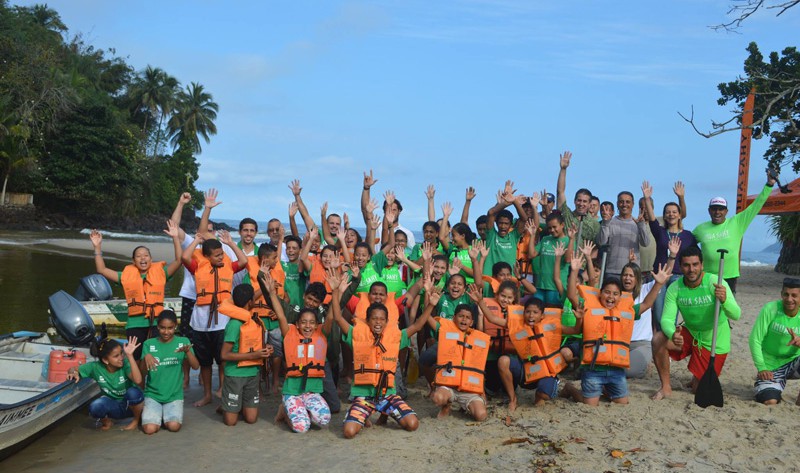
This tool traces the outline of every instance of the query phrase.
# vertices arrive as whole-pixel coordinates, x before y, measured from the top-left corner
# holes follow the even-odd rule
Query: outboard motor
[[[111,299],[113,294],[110,284],[106,278],[99,274],[92,274],[92,275],[81,278],[79,287],[77,289],[74,297],[80,301],[91,301],[95,300],[100,301]]]
[[[60,336],[64,338],[70,345],[79,346],[87,345],[94,339],[95,333],[95,327],[91,318],[81,303],[64,291],[62,290],[55,293],[49,297],[50,317],[50,321]]]

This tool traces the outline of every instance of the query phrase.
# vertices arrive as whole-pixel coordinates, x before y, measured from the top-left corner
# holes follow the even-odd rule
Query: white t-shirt
[[[651,341],[653,336],[652,323],[652,314],[650,308],[648,310],[640,314],[640,318],[634,322],[634,324],[631,341]],[[641,303],[652,289],[656,281],[652,281],[642,285],[639,296],[635,299],[635,303],[637,304]]]
[[[210,305],[201,306],[195,305],[193,311],[190,323],[190,325],[194,331],[202,332],[206,332],[224,330],[227,323],[230,319],[221,313],[218,313],[217,322],[216,324],[212,323],[210,327],[207,327],[210,314]]]

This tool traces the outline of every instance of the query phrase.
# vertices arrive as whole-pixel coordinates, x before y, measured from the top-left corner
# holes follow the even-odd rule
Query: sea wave
[[[165,235],[150,234],[144,233],[133,233],[113,232],[100,230],[103,236],[111,238],[128,240],[139,241],[143,240],[152,241],[170,241],[169,237]],[[92,229],[85,228],[80,231],[81,234],[87,235],[91,234]]]
[[[759,261],[758,260],[748,261],[744,260],[746,261],[741,261],[740,264],[742,266],[754,267],[761,266],[772,266],[772,264]]]
[[[7,246],[27,246],[45,244],[50,242],[46,239],[33,239],[29,240],[25,239],[0,239],[0,245]]]

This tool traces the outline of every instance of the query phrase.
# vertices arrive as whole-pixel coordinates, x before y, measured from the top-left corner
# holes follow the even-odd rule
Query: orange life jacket
[[[516,352],[509,336],[508,328],[499,326],[493,323],[484,315],[484,332],[491,336],[491,351],[498,354],[515,354]],[[483,299],[489,309],[496,316],[508,319],[512,313],[521,317],[524,311],[523,306],[517,305],[509,305],[505,314],[495,299]]]
[[[196,305],[200,306],[209,305],[211,306],[207,327],[211,327],[213,315],[214,324],[218,321],[218,313],[219,305],[225,300],[231,297],[233,278],[232,262],[228,256],[224,254],[222,267],[213,267],[209,259],[202,255],[202,250],[195,250],[193,258],[197,260],[197,268],[194,274],[197,294]]]
[[[532,273],[532,268],[531,259],[528,252],[531,235],[526,231],[522,236],[517,246],[517,262],[519,265],[519,272],[523,275],[527,275]]]
[[[500,285],[502,282],[499,280],[490,276],[483,275],[482,280],[487,283],[489,283],[493,294],[496,294],[498,290]],[[516,277],[512,277],[508,279],[512,281],[519,287],[519,281]]]
[[[322,304],[329,304],[332,298],[332,290],[327,281],[324,267],[322,265],[321,258],[319,255],[315,255],[310,258],[312,265],[309,275],[309,283],[320,282],[324,284],[326,289],[327,294]]]
[[[258,299],[254,301],[251,311],[255,315],[261,318],[272,318],[274,312],[266,302],[266,294],[261,294]],[[277,294],[280,299],[286,299],[284,286],[285,282],[285,274],[281,264],[276,264],[270,271],[270,275],[273,280],[277,282]],[[250,283],[254,290],[261,290],[257,279],[260,270],[260,266],[257,256],[248,256],[247,272],[250,278]]]
[[[394,378],[398,361],[399,350],[402,334],[399,328],[392,324],[387,324],[380,336],[376,338],[369,326],[356,318],[356,322],[353,328],[353,335],[354,385],[370,385],[376,387],[375,396],[379,397],[385,395],[386,390],[394,387]]]
[[[600,292],[597,288],[581,285],[578,288],[580,295],[584,300],[585,313],[583,319],[583,347],[582,364],[589,364],[592,368],[596,365],[604,365],[625,368],[630,368],[630,344],[635,317],[634,308],[634,299],[630,293],[623,292],[615,308],[607,309],[603,306],[599,298]]]
[[[310,338],[303,338],[296,325],[290,323],[288,332],[284,338],[284,354],[286,362],[286,377],[303,377],[301,388],[304,391],[307,377],[316,378],[321,378],[325,376],[324,369],[326,361],[327,347],[327,340],[319,325]]]
[[[543,320],[532,327],[525,323],[524,317],[509,313],[508,324],[511,340],[519,356],[523,361],[525,385],[542,378],[555,376],[567,366],[560,352],[562,326],[560,309],[546,308]]]
[[[132,264],[125,267],[122,272],[120,282],[124,291],[128,306],[128,317],[134,317],[143,315],[152,320],[162,312],[164,307],[164,293],[166,281],[166,275],[164,269],[166,262],[153,262],[147,272],[145,278],[141,278],[142,274],[137,267]]]
[[[264,341],[265,330],[263,324],[259,318],[254,316],[251,312],[235,305],[231,299],[224,300],[219,308],[220,312],[229,317],[243,322],[240,328],[239,339],[239,344],[237,353],[247,353],[260,350],[264,347]],[[257,360],[244,360],[237,363],[238,367],[256,366],[264,364],[264,360],[259,359]]]
[[[388,314],[388,319],[391,324],[399,325],[399,313],[395,298],[395,292],[388,293],[388,294],[384,304],[387,308]],[[366,322],[366,313],[368,308],[371,304],[369,300],[369,293],[358,293],[359,300],[354,315],[362,321]]]
[[[453,321],[438,316],[437,320],[440,325],[439,332],[435,384],[451,387],[464,392],[483,394],[484,390],[484,371],[489,350],[490,336],[477,330],[469,329],[466,333],[461,331]]]

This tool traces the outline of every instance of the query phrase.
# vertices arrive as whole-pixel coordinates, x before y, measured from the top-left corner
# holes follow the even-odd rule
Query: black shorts
[[[222,367],[221,350],[224,339],[224,330],[206,332],[194,331],[192,340],[195,354],[201,367],[210,367],[215,361],[218,366]]]
[[[142,355],[143,346],[143,342],[148,338],[152,338],[151,333],[155,332],[155,326],[151,327],[129,328],[125,329],[126,338],[137,337],[137,341],[140,345],[134,352],[133,356],[135,360],[140,360]]]
[[[182,297],[181,312],[181,316],[179,330],[180,335],[189,338],[191,342],[193,330],[190,325],[192,313],[197,300],[184,297]]]
[[[736,292],[736,286],[737,288],[738,277],[734,278],[726,278],[725,281],[728,285],[730,287],[731,291],[735,296]]]

